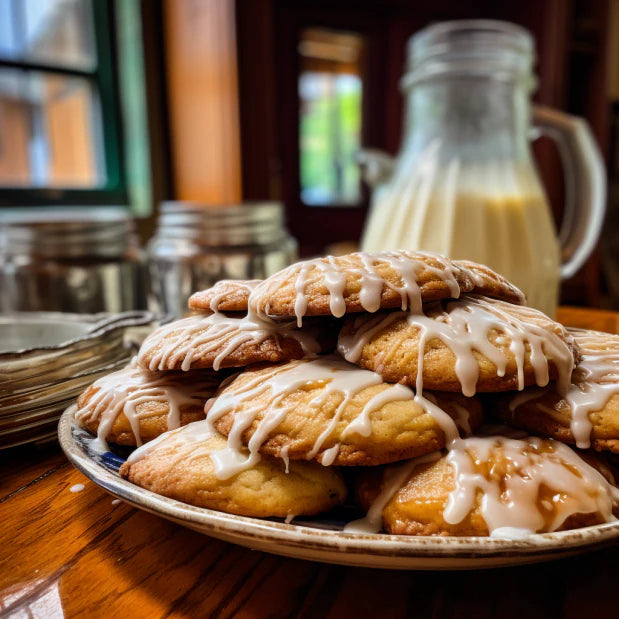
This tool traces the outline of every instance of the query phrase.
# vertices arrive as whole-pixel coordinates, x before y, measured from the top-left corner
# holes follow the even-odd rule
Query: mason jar
[[[117,312],[144,308],[146,302],[143,258],[135,232],[133,219],[122,209],[84,207],[72,209],[52,210],[43,207],[5,212],[0,215],[0,311],[5,312],[28,311],[56,311],[77,313]]]
[[[259,202],[225,206],[216,206],[182,202],[164,202],[161,207],[156,231],[147,246],[149,277],[149,306],[154,311],[180,316],[188,313],[187,300],[192,293],[209,287],[223,279],[262,279],[294,262],[297,257],[297,243],[285,229],[282,205],[276,202]]]

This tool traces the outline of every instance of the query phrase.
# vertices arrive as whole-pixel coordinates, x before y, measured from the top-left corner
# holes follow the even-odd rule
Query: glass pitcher
[[[606,183],[602,157],[585,121],[549,108],[531,107],[529,98],[536,82],[533,74],[534,44],[529,32],[513,24],[485,19],[438,23],[419,32],[409,41],[409,66],[401,85],[407,97],[404,143],[396,160],[378,151],[364,151],[360,157],[367,181],[374,187],[371,208],[362,239],[362,250],[371,251],[400,248],[434,251],[458,259],[468,259],[487,264],[513,281],[526,293],[529,304],[555,316],[560,277],[570,277],[580,268],[597,242],[605,211]],[[565,169],[566,202],[561,230],[557,237],[550,209],[533,160],[529,141],[541,133],[556,139]]]

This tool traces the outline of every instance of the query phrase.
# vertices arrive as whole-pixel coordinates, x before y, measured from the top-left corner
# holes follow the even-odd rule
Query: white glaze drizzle
[[[357,434],[364,437],[369,437],[372,431],[370,416],[370,412],[380,408],[390,402],[411,400],[415,398],[415,394],[410,388],[400,384],[394,384],[388,389],[380,392],[371,399],[361,412],[352,422],[347,425],[342,434],[343,438],[352,435]]]
[[[434,397],[429,393],[422,395],[418,392],[414,397],[415,402],[429,413],[443,431],[445,435],[445,446],[448,450],[452,443],[460,437],[459,428],[457,421],[438,405]]]
[[[375,335],[397,320],[404,320],[419,329],[418,362],[415,384],[418,394],[423,393],[423,373],[426,344],[433,339],[438,339],[453,352],[456,358],[455,371],[462,387],[462,393],[467,396],[475,395],[479,372],[479,365],[474,355],[475,350],[495,364],[499,378],[505,375],[509,357],[489,340],[489,336],[494,329],[510,340],[509,349],[516,360],[519,391],[524,388],[524,369],[526,358],[526,344],[531,348],[528,358],[533,368],[537,385],[544,386],[549,382],[549,360],[555,363],[559,375],[557,383],[558,389],[565,393],[569,386],[574,363],[573,355],[565,340],[571,338],[566,333],[564,338],[548,328],[551,320],[534,309],[475,295],[463,295],[458,301],[433,304],[426,309],[428,315],[399,312],[393,312],[366,322],[361,318],[356,320],[361,326],[346,334],[341,334],[338,341],[338,351],[347,361],[356,362],[360,358],[363,348]]]
[[[229,413],[235,413],[226,448],[212,455],[216,476],[225,479],[256,464],[260,459],[259,450],[271,433],[282,421],[296,404],[283,402],[295,390],[315,384],[325,385],[319,394],[308,404],[312,407],[319,407],[333,395],[338,395],[341,399],[330,422],[317,439],[307,456],[308,460],[314,458],[335,429],[349,402],[359,393],[370,386],[384,384],[381,377],[376,373],[356,367],[336,357],[330,356],[309,360],[303,360],[276,367],[251,379],[240,388],[221,393],[208,409],[207,422],[213,427],[220,418]],[[369,416],[388,402],[413,399],[431,415],[444,433],[448,442],[458,437],[458,429],[453,419],[433,402],[425,398],[417,397],[409,387],[394,384],[375,396],[364,406],[355,420],[344,429],[342,437],[356,432],[368,436]],[[242,436],[262,411],[264,414],[247,445],[249,454],[243,449]],[[238,410],[240,404],[256,400],[268,391],[269,403],[266,413],[261,403]],[[337,456],[336,445],[324,451],[321,459],[324,465],[332,464]]]
[[[619,491],[606,480],[603,475],[567,446],[559,442],[531,437],[524,440],[496,436],[460,439],[452,445],[445,459],[454,472],[455,488],[449,495],[443,516],[447,523],[456,524],[462,521],[479,503],[481,514],[491,534],[500,535],[509,530],[522,532],[556,531],[571,515],[597,513],[607,522],[614,520],[613,507],[619,500]],[[506,474],[496,475],[494,467],[490,469],[496,478],[491,479],[479,469],[479,465],[492,462],[498,458],[507,461],[509,466]],[[543,488],[553,491],[552,502],[543,505],[552,519],[548,525],[540,507],[540,492]],[[549,444],[554,450],[544,450]],[[479,502],[479,492],[483,496]]]
[[[518,540],[523,540],[529,537],[533,532],[527,529],[520,528],[514,527],[499,527],[490,532],[490,537],[495,538],[501,539]]]
[[[295,297],[294,308],[298,326],[301,327],[303,318],[307,312],[308,304],[306,289],[309,282],[309,274],[315,269],[319,270],[329,293],[329,302],[332,315],[339,318],[347,312],[344,294],[346,283],[350,278],[360,278],[359,302],[366,312],[375,312],[380,308],[382,291],[385,287],[395,292],[401,297],[401,309],[419,313],[422,307],[421,289],[419,284],[421,273],[429,273],[446,284],[451,297],[456,298],[460,296],[460,287],[454,273],[463,271],[445,257],[427,252],[415,252],[404,250],[396,250],[377,253],[358,252],[347,257],[349,261],[332,256],[296,263],[265,281],[254,290],[250,296],[249,303],[250,310],[256,311],[265,319],[269,313],[268,297],[276,284],[294,276]],[[402,281],[402,286],[385,280],[377,271],[378,265],[386,265],[398,273]],[[430,258],[439,264],[438,268],[427,262]],[[360,262],[359,266],[351,266],[350,259]]]
[[[279,347],[280,338],[291,338],[297,341],[306,355],[312,355],[320,352],[320,346],[315,336],[315,330],[297,330],[291,322],[282,323],[261,319],[251,313],[242,318],[234,318],[218,313],[206,315],[201,314],[178,320],[157,329],[143,342],[138,355],[138,361],[144,366],[149,356],[148,368],[152,371],[174,368],[181,358],[181,369],[185,371],[189,370],[193,361],[202,355],[217,351],[213,363],[213,370],[219,370],[226,358],[243,345],[248,343],[258,345],[271,337]]]
[[[383,521],[382,517],[384,508],[395,494],[409,479],[415,468],[422,464],[437,461],[441,456],[441,452],[436,451],[420,457],[386,468],[384,472],[379,494],[373,501],[366,514],[363,518],[352,521],[346,524],[343,530],[346,533],[377,533],[382,529]]]
[[[323,466],[331,466],[335,460],[339,452],[340,448],[340,444],[335,444],[332,448],[326,449],[323,453],[320,461]]]
[[[139,405],[152,401],[168,404],[167,429],[178,428],[181,422],[181,407],[188,405],[202,407],[206,399],[211,396],[218,385],[219,381],[205,373],[195,377],[183,376],[172,374],[146,371],[136,366],[134,358],[130,364],[121,370],[107,375],[94,382],[90,389],[96,390],[84,405],[75,412],[75,419],[81,426],[98,420],[97,441],[93,447],[102,451],[107,451],[107,438],[117,417],[122,413],[127,417],[138,446],[142,444],[140,429],[140,420],[143,415],[138,409]]]
[[[573,380],[566,394],[566,399],[571,409],[570,428],[578,448],[589,448],[592,428],[589,413],[601,410],[614,395],[619,394],[619,336],[599,332],[569,329],[581,349],[582,357],[574,372]]]
[[[468,409],[458,403],[454,401],[451,404],[453,411],[455,412],[454,421],[459,429],[462,430],[465,435],[472,435],[472,429],[470,423],[470,413]],[[428,397],[428,394],[425,395]]]
[[[229,294],[229,290],[226,290],[226,286],[235,286],[236,288],[244,290],[249,295],[262,280],[254,280],[221,280],[215,284],[211,290],[213,294],[209,304],[210,310],[218,314],[221,302],[226,299],[227,295]],[[219,292],[215,292],[220,288],[222,289]]]
[[[454,260],[454,265],[465,269],[469,275],[473,280],[475,287],[483,289],[487,287],[489,282],[493,282],[498,286],[507,289],[518,304],[526,304],[526,296],[521,290],[508,280],[485,265],[466,260]],[[473,292],[477,292],[475,289]]]
[[[290,460],[288,455],[290,447],[290,446],[291,445],[287,444],[285,446],[281,448],[279,456],[283,461],[285,466],[285,471],[287,475],[289,472]]]
[[[374,336],[380,333],[390,325],[408,316],[405,312],[392,311],[386,314],[381,314],[369,318],[362,314],[354,318],[352,322],[352,329],[347,333],[341,332],[338,338],[337,349],[341,356],[348,361],[355,364],[361,356],[364,347],[372,340]]]
[[[531,387],[516,394],[512,397],[509,403],[509,408],[512,413],[514,413],[518,407],[528,402],[536,400],[549,391],[550,386],[548,386],[543,388]]]
[[[205,420],[194,422],[167,432],[144,444],[132,452],[127,459],[128,463],[132,464],[155,452],[164,441],[171,449],[183,446],[192,446],[192,457],[198,457],[204,453],[210,453],[206,445],[209,439],[219,434]],[[178,457],[184,457],[185,453],[179,453]]]
[[[600,332],[577,329],[568,329],[581,349],[582,356],[572,375],[572,380],[564,397],[570,408],[570,429],[578,448],[590,448],[592,425],[589,414],[601,410],[614,395],[619,394],[619,336]],[[509,406],[512,415],[516,414],[518,408],[528,402],[540,399],[548,390],[526,390],[511,400]],[[551,415],[556,412],[551,409],[545,409],[541,404],[535,403],[539,409]]]

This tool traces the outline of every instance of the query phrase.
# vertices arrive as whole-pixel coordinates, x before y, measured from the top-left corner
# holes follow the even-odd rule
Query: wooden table
[[[619,554],[616,547],[547,564],[471,572],[400,572],[333,566],[277,557],[216,541],[116,501],[70,465],[56,445],[43,448],[26,447],[0,452],[0,615],[23,617],[161,617],[165,616],[328,617],[449,617],[458,618],[615,617],[619,615]],[[619,314],[563,308],[559,317],[566,324],[619,332]],[[85,484],[83,492],[69,492],[74,484]]]

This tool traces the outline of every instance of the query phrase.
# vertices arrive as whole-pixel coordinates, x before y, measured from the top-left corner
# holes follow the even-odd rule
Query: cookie
[[[262,453],[286,459],[314,459],[325,465],[353,466],[358,465],[376,465],[418,456],[441,448],[458,437],[460,429],[468,432],[480,424],[481,408],[479,401],[456,394],[426,394],[424,398],[418,397],[408,386],[386,384],[378,374],[361,369],[334,356],[328,356],[248,370],[237,376],[216,397],[207,413],[207,419],[216,429],[229,437],[229,451],[220,460],[221,469],[234,468],[238,460],[234,452],[247,445],[253,458]]]
[[[366,518],[347,526],[346,531],[369,531],[382,525],[388,533],[406,535],[433,535],[519,537],[610,522],[619,511],[619,492],[602,473],[611,474],[600,461],[591,456],[586,460],[561,442],[530,437],[520,440],[496,436],[461,439],[456,442],[448,453],[366,472],[360,481],[357,495],[361,504],[368,512]]]
[[[606,450],[619,454],[619,336],[601,332],[576,329],[568,329],[581,350],[582,357],[572,376],[572,382],[564,396],[559,394],[554,384],[545,389],[531,389],[519,394],[509,394],[492,400],[488,403],[506,422],[534,433],[548,436],[584,449],[591,447],[599,451]]]
[[[453,260],[453,264],[460,268],[465,269],[472,278],[474,286],[471,292],[475,294],[500,299],[507,302],[522,305],[526,304],[526,298],[523,292],[503,276],[485,265],[467,260]]]
[[[335,336],[329,323],[315,327],[307,326],[302,330],[295,328],[295,324],[264,321],[254,317],[235,318],[216,313],[191,316],[160,327],[147,337],[140,349],[137,360],[141,367],[151,370],[187,370],[199,368],[212,368],[217,371],[221,368],[240,367],[266,361],[274,363],[333,350]]]
[[[247,312],[248,306],[248,301],[250,294],[253,290],[262,280],[221,280],[208,289],[194,293],[188,300],[189,309],[202,312]]]
[[[135,484],[161,495],[196,506],[252,517],[287,517],[318,514],[341,504],[346,496],[346,487],[339,472],[332,467],[324,467],[314,462],[290,462],[288,469],[282,461],[265,457],[250,468],[226,479],[217,478],[210,454],[226,448],[226,440],[220,435],[211,433],[201,421],[168,433],[137,451],[121,466],[120,474]]]
[[[296,263],[258,284],[249,299],[249,310],[263,317],[296,317],[299,326],[304,316],[332,315],[338,318],[348,313],[365,312],[373,313],[381,309],[400,308],[420,314],[423,302],[449,298],[458,298],[461,293],[473,291],[479,282],[486,282],[486,289],[509,301],[524,302],[524,294],[486,267],[473,271],[464,264],[460,266],[443,256],[422,252],[398,250],[378,253],[356,253],[336,257],[332,256]],[[485,272],[492,275],[485,279]]]
[[[151,372],[141,369],[133,361],[127,367],[98,379],[80,395],[74,417],[78,424],[95,434],[105,448],[107,441],[121,445],[140,445],[155,438],[164,432],[204,418],[204,404],[213,395],[222,379],[209,372]]]
[[[567,389],[579,348],[565,328],[535,309],[476,295],[463,295],[460,299],[425,305],[423,314],[396,312],[348,317],[338,339],[338,352],[347,360],[378,373],[388,382],[397,382],[422,388],[462,393],[468,396],[481,392],[520,390],[529,385],[546,386],[550,379],[556,379],[563,390]]]

